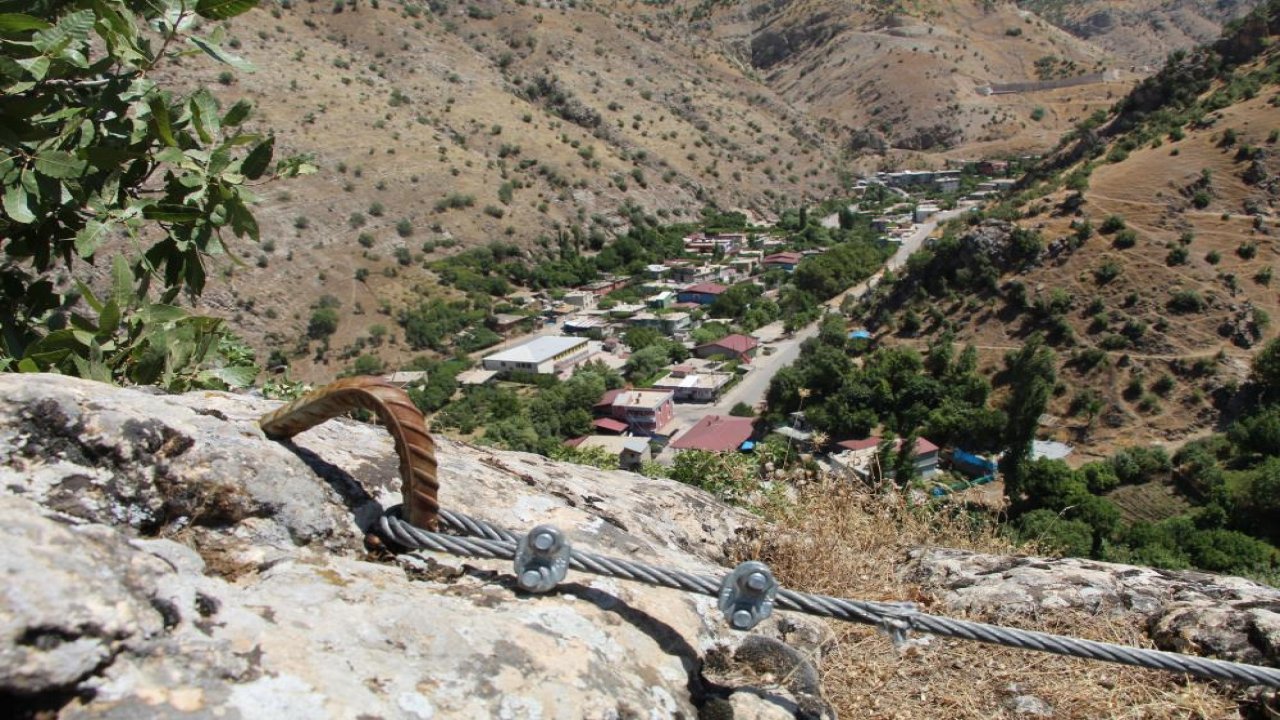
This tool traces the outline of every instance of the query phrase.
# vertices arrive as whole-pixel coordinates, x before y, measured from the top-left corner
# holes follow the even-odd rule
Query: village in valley
[[[849,202],[810,222],[831,229],[860,227],[883,250],[884,264],[872,274],[824,301],[817,312],[800,319],[767,315],[765,324],[743,322],[743,305],[776,301],[799,265],[828,252],[830,247],[811,245],[771,223],[746,224],[732,231],[699,230],[683,234],[681,256],[646,265],[634,275],[612,274],[578,287],[548,291],[518,290],[505,295],[512,311],[492,313],[485,325],[503,340],[470,355],[474,364],[454,376],[461,397],[479,387],[537,385],[569,380],[583,368],[604,368],[626,379],[624,385],[606,390],[592,405],[590,432],[562,440],[571,451],[593,451],[623,469],[639,470],[652,461],[669,467],[680,452],[750,453],[768,436],[806,453],[815,453],[828,469],[863,479],[893,476],[879,465],[881,452],[898,453],[902,440],[877,437],[827,438],[808,424],[803,411],[794,412],[775,427],[761,416],[769,384],[778,371],[797,360],[802,342],[815,337],[822,317],[837,313],[844,320],[851,353],[860,354],[873,349],[877,338],[857,321],[859,303],[886,272],[900,268],[941,223],[1013,188],[1006,160],[959,163],[959,169],[887,172],[855,182]],[[993,481],[995,460],[954,448],[942,448],[922,436],[913,440],[914,477],[929,482],[944,466],[958,473],[959,484],[932,483],[935,495]],[[397,372],[391,378],[409,386],[425,381],[426,372]],[[641,365],[636,357],[644,352],[661,360]]]

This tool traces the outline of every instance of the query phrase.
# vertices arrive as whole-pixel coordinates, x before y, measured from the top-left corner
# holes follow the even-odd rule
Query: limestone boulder
[[[944,548],[929,548],[912,551],[910,561],[901,568],[901,574],[932,592],[946,609],[998,618],[1028,617],[1070,611],[1092,614],[1131,615],[1144,622],[1155,644],[1162,649],[1256,664],[1280,666],[1280,590],[1241,578],[1191,571],[1174,571],[1070,558],[1053,559],[991,555]]]
[[[192,717],[225,718],[696,718],[702,711],[740,717],[823,717],[831,714],[815,681],[824,630],[805,618],[775,617],[748,634],[729,630],[709,597],[575,573],[547,596],[518,592],[509,563],[424,552],[395,557],[364,542],[381,511],[400,501],[395,448],[380,427],[350,420],[335,420],[284,443],[265,439],[255,421],[279,402],[213,391],[170,396],[55,376],[3,375],[0,379],[0,563],[0,699],[22,715],[76,718]],[[754,518],[680,483],[559,463],[534,455],[498,452],[440,439],[441,504],[522,533],[542,522],[559,526],[578,547],[695,572],[721,573],[726,549]]]

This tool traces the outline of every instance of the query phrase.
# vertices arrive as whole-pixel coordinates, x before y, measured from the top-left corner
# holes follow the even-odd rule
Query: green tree
[[[1040,416],[1044,413],[1051,390],[1056,378],[1055,360],[1053,352],[1045,346],[1042,335],[1036,334],[1030,337],[1022,349],[1005,357],[1006,370],[1012,380],[1011,391],[1004,407],[1008,422],[1006,426],[1005,439],[1008,448],[1000,463],[1000,470],[1005,479],[1007,496],[1015,503],[1019,502],[1022,489],[1023,470],[1030,457],[1032,444]]]
[[[654,345],[662,343],[664,339],[661,333],[656,329],[645,327],[635,327],[626,331],[623,336],[624,343],[631,349],[633,353]]]
[[[252,106],[242,100],[225,109],[205,87],[184,95],[163,87],[163,65],[180,55],[200,52],[240,71],[252,68],[221,47],[225,21],[256,6],[256,0],[0,0],[0,185],[3,192],[0,238],[4,238],[0,268],[0,369],[29,371],[52,370],[102,379],[161,383],[174,389],[203,384],[240,384],[253,373],[224,371],[235,368],[229,335],[217,319],[190,316],[172,304],[183,290],[198,296],[206,281],[205,257],[231,247],[231,237],[259,240],[258,226],[248,206],[255,200],[245,183],[298,174],[310,169],[297,157],[272,167],[274,139],[244,131]],[[114,254],[112,293],[100,300],[78,281],[65,288],[49,278],[64,269],[77,280],[78,263],[94,263],[101,251]],[[158,303],[147,292],[154,281],[162,287]],[[200,18],[213,30],[206,36],[196,35]]]
[[[641,350],[634,352],[627,360],[624,370],[626,377],[634,381],[650,377],[667,364],[669,359],[666,348],[662,345],[651,345]]]
[[[1091,549],[1093,532],[1089,525],[1079,520],[1068,520],[1049,510],[1039,509],[1025,514],[1018,518],[1015,525],[1017,536],[1024,541],[1034,541],[1047,548],[1064,556],[1087,557]]]
[[[1280,338],[1275,338],[1268,343],[1254,358],[1252,366],[1252,378],[1261,388],[1264,398],[1270,401],[1280,399]]]

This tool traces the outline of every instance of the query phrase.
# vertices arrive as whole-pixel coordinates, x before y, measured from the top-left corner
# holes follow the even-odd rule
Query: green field
[[[1182,514],[1190,510],[1192,506],[1187,500],[1177,493],[1176,489],[1170,482],[1152,481],[1146,483],[1122,486],[1105,496],[1118,507],[1126,521],[1131,522],[1138,521],[1155,522]]]

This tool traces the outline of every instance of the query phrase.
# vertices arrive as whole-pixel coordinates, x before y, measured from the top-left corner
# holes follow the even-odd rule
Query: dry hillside
[[[535,256],[568,229],[607,238],[639,211],[670,223],[694,217],[707,204],[745,210],[766,221],[781,208],[838,195],[842,178],[860,170],[1048,150],[1071,125],[1114,102],[1133,82],[1126,70],[1117,81],[1028,93],[983,95],[987,85],[1067,77],[1114,68],[1108,54],[1006,2],[777,2],[533,3],[390,0],[274,0],[227,25],[228,46],[258,67],[251,75],[196,61],[168,70],[180,83],[213,85],[227,102],[244,96],[256,102],[255,128],[275,132],[280,149],[313,155],[320,172],[285,186],[261,188],[263,247],[234,249],[246,262],[223,266],[205,301],[208,310],[229,316],[259,351],[296,348],[314,304],[327,294],[341,302],[333,348],[346,347],[378,323],[390,330],[381,354],[392,365],[408,359],[396,342],[395,313],[418,298],[444,295],[423,262],[495,240],[514,243]],[[298,358],[292,365],[303,378],[325,380],[340,366]]]
[[[1218,37],[1224,24],[1245,14],[1258,5],[1260,0],[1127,0],[1121,3],[1110,0],[1018,0],[1019,6],[1035,12],[1045,19],[1135,65],[1160,66],[1170,52],[1211,41]]]
[[[972,157],[977,143],[990,155],[1044,151],[1075,120],[1070,115],[1087,115],[1090,103],[1105,103],[1123,94],[1128,84],[1091,83],[1046,100],[1037,93],[988,95],[980,90],[991,85],[1080,76],[1114,68],[1109,55],[1009,3],[959,2],[838,2],[807,0],[803,2],[730,4],[706,27],[788,101],[849,139],[855,149],[935,151],[953,150]],[[1047,100],[1063,109],[1037,121],[1030,115]]]
[[[1045,332],[1058,351],[1060,384],[1049,411],[1061,420],[1044,429],[1085,448],[1082,460],[1123,445],[1151,442],[1179,443],[1218,428],[1238,385],[1246,379],[1250,356],[1275,333],[1280,302],[1272,276],[1280,251],[1276,237],[1280,220],[1280,111],[1276,70],[1280,57],[1270,49],[1208,85],[1186,117],[1156,134],[1149,123],[1117,132],[1131,117],[1114,117],[1049,161],[1043,183],[1032,186],[1014,205],[1017,227],[1037,232],[1047,248],[1030,268],[1002,272],[994,290],[931,294],[900,289],[885,306],[932,315],[920,333],[899,333],[904,342],[921,343],[945,326],[986,352],[991,365],[1033,332]],[[983,226],[956,230],[963,248],[977,236],[1000,237],[1009,229],[990,219]],[[1074,159],[1083,144],[1091,147],[1092,160]]]

